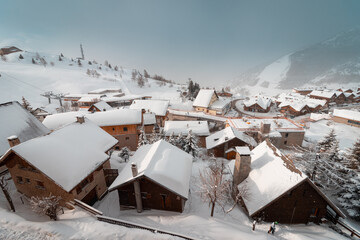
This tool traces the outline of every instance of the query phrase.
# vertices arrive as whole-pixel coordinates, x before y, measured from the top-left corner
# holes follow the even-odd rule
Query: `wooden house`
[[[312,91],[309,96],[310,96],[310,98],[325,100],[328,102],[326,103],[334,102],[336,102],[335,101],[337,97],[334,91]]]
[[[267,139],[251,151],[242,149],[237,153],[236,160],[232,161],[229,167],[233,170],[233,183],[236,191],[246,190],[248,197],[241,198],[241,205],[251,218],[256,219],[262,219],[263,221],[272,222],[276,221],[280,223],[292,224],[307,223],[309,222],[320,223],[322,218],[326,217],[327,208],[331,209],[339,216],[345,218],[344,214],[334,205],[306,175],[296,168],[292,161],[283,154]],[[233,195],[236,196],[237,192]]]
[[[113,110],[113,108],[108,104],[104,101],[100,101],[96,103],[95,103],[89,107],[88,111],[91,112],[100,112],[104,111]]]
[[[336,91],[335,93],[336,97],[335,100],[336,104],[341,104],[345,103],[346,99],[345,94],[342,92]]]
[[[99,199],[107,192],[106,175],[105,170],[110,168],[109,156],[107,153],[117,142],[117,140],[97,126],[80,116],[77,121],[47,135],[29,140],[21,144],[17,137],[8,138],[11,148],[0,159],[0,165],[6,165],[15,184],[17,190],[28,197],[35,196],[49,196],[50,193],[61,198],[61,205],[65,206],[66,202],[77,199],[91,205]]]
[[[160,100],[134,100],[130,106],[130,109],[136,109],[140,110],[144,109],[146,113],[147,112],[151,113],[155,113],[156,117],[156,122],[159,127],[163,127],[168,115],[168,109],[169,103],[168,101]]]
[[[59,128],[68,124],[72,122],[78,115],[84,116],[96,124],[108,133],[117,139],[118,143],[115,145],[115,149],[120,149],[125,146],[133,151],[137,149],[139,131],[143,124],[143,115],[141,110],[125,109],[117,109],[111,111],[88,113],[90,112],[71,112],[55,114],[47,117],[43,122],[45,126],[52,130]]]
[[[292,103],[287,102],[287,103],[284,102],[279,105],[280,109],[281,107],[280,112],[285,113],[292,116],[298,116],[306,114],[310,112],[311,112],[309,108],[306,104],[297,102],[290,102]]]
[[[271,99],[266,97],[261,96],[257,96],[252,98],[251,98],[243,103],[244,105],[244,110],[246,111],[255,112],[259,112],[264,113],[269,112],[271,107],[272,103]]]
[[[189,185],[192,168],[192,156],[163,140],[161,140],[155,143],[141,146],[130,159],[116,179],[109,188],[109,191],[117,190],[120,204],[120,209],[132,209],[136,208],[138,212],[148,209],[154,209],[179,212],[182,212],[189,193]]]
[[[175,137],[181,134],[186,137],[190,132],[198,138],[198,146],[200,147],[204,147],[206,146],[206,142],[205,140],[210,134],[208,123],[207,121],[165,121],[164,129],[165,135],[166,137],[170,137],[173,133]]]
[[[353,126],[360,127],[360,112],[343,109],[334,109],[332,120],[336,122],[347,124]]]
[[[152,134],[155,128],[155,132],[156,131],[158,130],[157,126],[156,117],[155,113],[154,113],[147,112],[143,113],[143,127],[146,134]]]
[[[227,156],[226,151],[231,148],[238,146],[248,146],[252,148],[256,146],[257,144],[255,140],[250,136],[232,127],[228,127],[215,133],[207,137],[206,138],[206,147],[209,153],[210,154],[214,154],[215,157],[222,157],[226,158]]]
[[[198,111],[213,115],[223,115],[227,113],[230,110],[231,106],[231,100],[227,98],[220,98],[215,90],[211,89],[200,89],[199,93],[198,94],[193,103],[193,108],[194,106],[195,111]]]

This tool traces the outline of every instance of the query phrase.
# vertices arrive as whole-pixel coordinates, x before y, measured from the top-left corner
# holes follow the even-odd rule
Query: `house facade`
[[[357,127],[360,127],[360,112],[343,109],[334,109],[332,120],[336,122],[337,122],[345,124]]]

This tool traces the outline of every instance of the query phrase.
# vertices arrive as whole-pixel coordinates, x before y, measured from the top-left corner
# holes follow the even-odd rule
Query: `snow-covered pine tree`
[[[159,140],[160,140],[159,134],[156,133],[155,128],[155,126],[152,131],[151,137],[149,141],[150,144],[157,142]]]
[[[175,146],[177,146],[177,141],[175,137],[174,132],[172,132],[169,137],[167,141],[171,144]]]
[[[184,146],[183,150],[188,153],[191,153],[193,157],[197,156],[198,151],[197,140],[196,136],[192,134],[192,131],[190,130],[184,142]]]
[[[21,53],[19,56],[19,59],[24,59],[23,55]]]
[[[130,155],[130,151],[126,146],[124,147],[120,150],[120,151],[118,155],[120,157],[126,162],[129,160]]]
[[[185,139],[183,135],[182,134],[181,132],[176,139],[176,146],[180,148],[180,149],[184,149],[185,141]]]
[[[166,138],[165,133],[163,128],[160,128],[160,131],[158,135],[160,141],[161,140],[166,140]]]
[[[149,143],[146,136],[145,132],[143,128],[141,128],[138,142],[138,148],[143,145],[149,144]]]
[[[317,146],[319,151],[327,153],[332,150],[331,149],[336,139],[336,135],[334,129],[331,129],[331,130],[328,135],[325,136],[322,141],[319,142]]]
[[[350,149],[350,153],[348,157],[348,161],[347,163],[348,167],[354,170],[359,171],[360,169],[360,137],[354,144],[352,148]]]

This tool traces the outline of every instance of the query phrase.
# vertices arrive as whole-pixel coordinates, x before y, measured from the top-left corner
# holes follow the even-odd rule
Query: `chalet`
[[[236,160],[230,162],[230,169],[233,170],[233,184],[238,191],[246,190],[248,197],[241,198],[241,204],[249,216],[254,219],[261,219],[268,222],[276,221],[280,223],[288,223],[293,224],[313,222],[320,223],[322,218],[326,217],[327,208],[331,209],[339,216],[345,218],[344,214],[333,204],[306,175],[296,168],[292,161],[283,154],[267,139],[251,151],[242,149],[236,154]]]
[[[21,142],[25,142],[29,140],[46,134],[50,132],[46,127],[29,112],[20,105],[17,101],[0,104],[0,119],[1,124],[0,139],[0,157],[9,149],[9,145],[7,139],[9,136],[16,135]]]
[[[360,127],[360,112],[356,111],[347,110],[343,109],[334,109],[332,120],[336,122],[347,124],[353,126]]]
[[[244,101],[244,109],[245,111],[258,112],[265,113],[270,111],[270,109],[272,102],[270,98],[268,98],[261,96],[258,96],[251,98],[247,101]]]
[[[90,112],[100,112],[104,111],[113,110],[113,109],[110,105],[103,101],[100,101],[90,106],[88,110]]]
[[[166,138],[173,134],[177,136],[181,134],[186,137],[191,130],[192,135],[193,133],[198,139],[198,144],[201,148],[206,146],[206,142],[205,140],[210,134],[208,123],[207,121],[165,121],[164,130]]]
[[[154,209],[179,212],[182,212],[189,193],[189,185],[192,168],[192,156],[163,140],[161,140],[155,143],[141,146],[130,159],[121,172],[109,188],[109,191],[117,190],[120,204],[120,209],[132,209],[136,208],[139,213],[146,209]]]
[[[163,127],[163,126],[168,114],[168,109],[169,103],[168,101],[160,100],[134,100],[132,104],[130,105],[130,109],[136,109],[140,110],[143,109],[147,112],[150,112],[155,113],[156,117],[157,124],[159,127]]]
[[[343,92],[335,91],[336,98],[335,99],[336,104],[343,104],[346,100],[346,98]]]
[[[138,131],[143,124],[143,115],[141,110],[125,109],[117,109],[111,111],[88,113],[90,112],[71,112],[55,114],[48,116],[43,122],[45,126],[52,130],[59,128],[73,122],[76,117],[80,115],[84,116],[96,124],[119,141],[116,145],[114,149],[120,149],[125,146],[126,146],[133,151],[137,149],[138,137]]]
[[[90,95],[83,96],[79,99],[77,101],[78,107],[81,108],[87,109],[97,102],[101,101],[101,97],[105,95],[95,94],[88,94]]]
[[[297,116],[313,112],[318,112],[326,108],[327,106],[327,101],[325,100],[311,98],[294,93],[290,94],[286,93],[282,93],[277,97],[275,101],[277,105],[280,109],[280,112],[287,114],[291,116]]]
[[[211,89],[200,89],[200,90],[196,98],[193,103],[193,108],[194,106],[195,111],[199,111],[207,113],[213,115],[222,115],[226,114],[229,110],[231,106],[231,100],[227,98],[219,98],[215,90]]]
[[[225,89],[221,89],[223,90],[217,93],[219,97],[225,97],[229,98],[233,96],[233,94],[224,90]]]
[[[228,127],[215,133],[207,137],[206,138],[206,147],[209,153],[210,154],[214,154],[215,157],[223,157],[229,159],[231,159],[232,154],[227,154],[226,151],[237,146],[249,146],[252,148],[257,145],[256,141],[250,136],[232,127]]]
[[[240,118],[236,119],[228,119],[225,126],[230,126],[242,132],[246,133],[251,136],[259,143],[263,141],[268,138],[274,143],[276,147],[281,148],[285,148],[291,146],[301,146],[304,138],[305,132],[301,126],[287,118],[264,118],[260,119],[254,118]]]
[[[311,89],[307,89],[295,88],[294,87],[293,92],[297,93],[301,95],[306,95],[310,94],[313,90]]]
[[[312,91],[309,96],[311,98],[325,100],[328,102],[326,103],[335,102],[337,95],[332,91]]]
[[[280,112],[288,114],[292,116],[297,116],[306,114],[310,112],[310,110],[306,103],[298,102],[294,102],[290,101],[292,102],[281,102],[283,103],[279,104],[280,110]]]
[[[351,89],[344,89],[338,88],[340,89],[335,90],[338,91],[346,93],[353,93],[353,90]]]
[[[355,97],[356,97],[354,93],[344,92],[345,100],[345,102],[350,103],[354,102],[355,101]]]
[[[0,159],[0,165],[6,165],[18,191],[28,197],[35,196],[49,196],[50,193],[61,198],[61,205],[65,206],[66,202],[76,199],[83,201],[91,205],[105,194],[107,190],[105,170],[110,168],[109,156],[107,153],[117,142],[117,140],[94,124],[80,116],[77,121],[47,135],[29,140],[21,144],[17,137],[12,137],[8,139],[11,147]]]

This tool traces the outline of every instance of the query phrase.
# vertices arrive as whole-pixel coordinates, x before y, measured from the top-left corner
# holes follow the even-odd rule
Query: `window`
[[[286,133],[285,135],[286,139],[289,135],[289,133]]]
[[[23,181],[23,178],[20,176],[18,176],[16,177],[17,183],[21,184],[25,183]]]
[[[163,207],[166,208],[166,204],[167,194],[159,194],[161,195]]]
[[[129,137],[125,137],[125,140],[129,140]]]
[[[127,127],[123,127],[123,131],[128,131],[128,128]]]
[[[287,141],[284,141],[284,145],[287,145]]]
[[[310,217],[317,217],[318,213],[318,208],[312,208],[311,212]]]
[[[45,190],[45,187],[43,182],[38,180],[36,180],[36,188],[43,190]]]
[[[119,146],[117,146],[116,145],[115,150],[120,150]]]
[[[307,195],[306,194],[306,188],[303,192],[303,196]]]
[[[30,179],[29,178],[25,178],[25,184],[30,184]]]
[[[113,131],[115,131],[115,128],[112,128]]]
[[[360,125],[360,122],[351,120],[348,120],[348,123],[359,125]]]
[[[151,198],[151,194],[150,194],[146,192],[141,192],[141,195],[142,199],[147,199]]]

